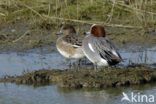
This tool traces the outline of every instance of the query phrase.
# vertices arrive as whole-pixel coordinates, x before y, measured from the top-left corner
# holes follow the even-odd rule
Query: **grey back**
[[[95,37],[90,35],[85,38],[83,48],[87,55],[90,55],[87,57],[90,57],[90,60],[94,60],[94,62],[97,62],[101,60],[101,58],[107,61],[109,65],[114,65],[120,62],[121,60],[122,62],[122,59],[120,55],[117,51],[114,45],[108,38],[104,37]],[[88,44],[90,44],[91,45],[93,49],[91,50]],[[115,53],[117,54],[114,54]]]

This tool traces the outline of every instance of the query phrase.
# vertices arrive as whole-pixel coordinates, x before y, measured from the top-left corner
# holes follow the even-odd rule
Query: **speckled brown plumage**
[[[69,59],[71,58],[76,59],[80,59],[84,57],[85,57],[85,56],[82,50],[82,46],[81,48],[82,44],[83,36],[79,35],[77,35],[75,30],[73,26],[71,25],[66,25],[68,24],[64,25],[61,28],[60,33],[64,34],[64,35],[57,39],[56,46],[58,50],[60,53],[61,54],[65,57]]]
[[[83,36],[74,34],[69,34],[71,35],[67,35],[62,38],[63,40],[64,41],[71,44],[71,45],[82,46],[82,44]]]

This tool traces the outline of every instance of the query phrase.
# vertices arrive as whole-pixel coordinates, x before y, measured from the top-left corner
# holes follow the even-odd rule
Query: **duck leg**
[[[78,61],[78,65],[79,67],[81,63],[81,59],[79,59]]]
[[[77,71],[80,69],[81,59],[78,59],[78,63],[77,61],[75,65],[74,64],[74,69]]]
[[[67,59],[67,65],[70,70],[71,68],[72,65],[71,64],[71,59]]]
[[[84,61],[85,66],[87,63],[87,58],[85,56]]]
[[[94,71],[97,71],[97,64],[94,64]]]

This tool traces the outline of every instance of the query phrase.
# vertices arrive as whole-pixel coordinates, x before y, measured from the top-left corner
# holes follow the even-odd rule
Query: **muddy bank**
[[[112,87],[121,86],[138,85],[147,83],[154,82],[156,81],[156,68],[136,67],[129,67],[127,68],[121,68],[123,69],[117,68],[103,69],[99,70],[96,72],[93,70],[88,70],[82,69],[78,71],[74,70],[41,70],[29,73],[27,73],[21,76],[17,76],[11,77],[6,76],[5,78],[0,79],[0,82],[13,82],[17,84],[27,84],[31,85],[40,84],[56,84],[60,87],[71,88],[103,88]]]
[[[146,45],[144,44],[152,45],[156,45],[156,15],[150,13],[155,13],[156,2],[152,2],[152,4],[149,0],[146,4],[145,2],[140,3],[127,1],[122,3],[123,7],[120,4],[118,0],[115,7],[112,8],[112,1],[104,0],[88,2],[88,0],[79,1],[75,2],[75,0],[71,0],[67,2],[63,0],[59,0],[58,2],[54,1],[50,1],[36,0],[31,1],[23,0],[24,1],[19,0],[15,1],[5,0],[1,0],[0,7],[1,12],[0,15],[1,16],[0,21],[0,51],[6,52],[11,51],[21,51],[36,48],[55,45],[56,40],[59,36],[54,35],[59,29],[60,24],[63,23],[73,24],[76,29],[77,33],[84,35],[83,33],[89,30],[91,24],[97,23],[101,24],[105,24],[107,36],[116,44],[122,45],[137,44]],[[129,9],[134,7],[138,7],[142,11],[137,12],[133,9]],[[127,28],[129,26],[132,28]],[[56,18],[49,18],[54,17]],[[74,7],[77,6],[77,8]],[[113,9],[113,14],[112,12]]]
[[[19,51],[31,49],[42,47],[51,46],[55,44],[55,40],[59,37],[56,36],[54,31],[55,31],[53,26],[48,26],[51,28],[47,30],[42,29],[42,31],[40,27],[29,27],[31,26],[24,22],[20,23],[10,24],[1,24],[0,29],[0,48],[1,52],[14,51]]]
[[[32,28],[31,26],[26,23],[16,23],[12,25],[8,24],[2,24],[0,27],[0,48],[1,52],[14,51],[21,51],[36,48],[42,47],[55,46],[56,40],[60,37],[56,35],[56,32],[59,31],[59,24],[51,23],[48,26],[48,23],[38,25],[38,26]],[[135,45],[154,46],[156,43],[156,34],[155,30],[152,30],[147,33],[145,33],[144,34],[143,29],[130,29],[116,28],[106,27],[106,34],[108,38],[109,38],[116,44],[120,47],[126,47],[130,45]],[[76,29],[78,34],[83,35],[85,36],[84,32],[88,31],[90,29],[90,25],[77,24],[73,24]],[[46,25],[48,27],[45,29]],[[49,49],[52,50],[54,49]]]

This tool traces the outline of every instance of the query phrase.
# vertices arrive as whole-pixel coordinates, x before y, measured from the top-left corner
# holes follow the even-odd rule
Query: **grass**
[[[104,24],[106,27],[106,31],[108,35],[112,40],[121,43],[124,41],[131,42],[135,42],[130,40],[138,40],[139,39],[144,42],[146,38],[142,38],[139,34],[144,34],[148,32],[150,33],[154,31],[156,26],[156,1],[150,2],[151,0],[145,3],[145,1],[141,2],[143,0],[126,0],[128,1],[122,0],[66,0],[51,0],[53,1],[45,0],[16,0],[1,0],[0,3],[0,43],[3,43],[3,47],[0,46],[1,51],[5,47],[12,45],[11,47],[15,47],[14,44],[18,47],[22,47],[26,49],[48,45],[52,43],[55,44],[55,42],[58,37],[53,34],[58,30],[59,26],[62,22],[74,24],[79,34],[83,34],[84,31],[88,31],[91,24],[97,23],[100,24]],[[31,31],[29,35],[27,35],[23,38],[16,42],[17,43],[12,44],[12,42],[22,36],[27,30]],[[10,28],[16,29],[16,32],[10,32]],[[155,39],[155,37],[151,35],[150,39]],[[117,35],[122,36],[117,38]],[[132,28],[131,30],[128,28]],[[138,38],[136,39],[136,37],[140,37]],[[54,17],[56,18],[49,18]],[[121,29],[117,28],[120,27]],[[123,30],[128,29],[125,31]],[[153,41],[154,40],[148,40]]]
[[[41,16],[44,14],[45,15],[59,17],[71,19],[86,20],[95,21],[99,21],[103,23],[111,16],[111,21],[112,23],[134,25],[144,25],[139,23],[139,19],[142,23],[145,16],[147,23],[152,21],[156,19],[156,9],[155,7],[156,3],[154,0],[152,3],[149,1],[146,3],[145,1],[141,2],[140,0],[134,0],[130,2],[127,1],[125,2],[121,0],[115,0],[114,8],[112,8],[113,3],[111,2],[114,0],[100,0],[91,2],[91,0],[68,0],[67,2],[63,1],[56,0],[52,1],[34,0],[29,1],[25,0],[22,1],[18,0],[14,1],[6,0],[1,0],[0,7],[0,13],[3,14],[1,20],[6,22],[13,23],[20,20],[26,20],[26,21],[31,19],[38,20],[42,21],[48,19]],[[57,20],[53,20],[51,21],[55,21]],[[113,12],[110,11],[114,10],[113,11]]]

